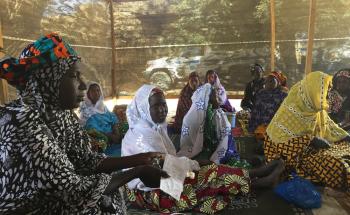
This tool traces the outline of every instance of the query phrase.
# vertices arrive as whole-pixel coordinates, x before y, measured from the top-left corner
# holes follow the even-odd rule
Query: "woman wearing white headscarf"
[[[117,126],[118,120],[117,116],[113,113],[109,111],[104,103],[104,97],[102,92],[101,87],[98,83],[94,82],[90,82],[87,87],[86,95],[83,102],[81,102],[79,111],[80,113],[80,123],[88,132],[94,139],[102,150],[105,150],[107,146],[107,143],[121,143],[121,137]],[[120,156],[120,145],[109,145],[105,153],[115,156]]]
[[[178,153],[179,156],[184,156],[192,158],[201,153],[205,149],[204,153],[209,153],[210,160],[217,164],[222,163],[223,159],[228,160],[229,158],[237,155],[235,151],[231,134],[231,126],[223,110],[219,107],[216,95],[217,95],[214,87],[207,83],[196,90],[192,97],[192,106],[184,118],[182,127],[180,151]]]
[[[104,97],[102,92],[101,87],[98,83],[94,82],[89,82],[87,88],[87,92],[83,102],[81,102],[79,111],[80,113],[80,122],[82,126],[87,127],[96,127],[96,129],[102,132],[107,133],[116,122],[118,121],[116,116],[108,110],[104,103]],[[103,121],[97,125],[93,124],[99,121]]]
[[[249,176],[253,178],[260,177],[264,177],[259,179],[252,181],[252,186],[271,186],[272,180],[278,176],[283,169],[283,162],[272,162],[268,165],[256,170],[247,170],[240,168],[233,168],[226,166],[213,164],[201,167],[197,173],[194,179],[186,178],[183,185],[184,189],[178,201],[158,189],[147,188],[141,181],[137,179],[128,183],[128,196],[130,201],[139,207],[151,209],[163,213],[171,213],[192,210],[203,213],[212,214],[221,210],[227,206],[231,197],[240,194],[247,194],[250,190],[250,181]],[[122,156],[128,156],[140,153],[149,152],[162,152],[166,154],[176,155],[176,151],[174,146],[168,136],[166,128],[167,126],[165,121],[167,114],[167,106],[164,94],[160,89],[150,85],[143,85],[137,92],[127,111],[128,122],[130,127],[123,140],[122,145]],[[194,167],[197,162],[184,157],[180,159],[187,159]]]
[[[213,70],[208,70],[205,77],[205,83],[210,83],[216,90],[218,101],[221,108],[226,112],[235,112],[235,110],[230,103],[227,97],[226,91],[225,89],[221,83],[217,73]]]

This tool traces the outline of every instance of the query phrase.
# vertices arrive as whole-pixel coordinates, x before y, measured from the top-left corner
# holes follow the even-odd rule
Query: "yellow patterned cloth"
[[[328,149],[316,150],[308,147],[313,137],[307,135],[302,137],[293,138],[286,142],[277,144],[273,142],[268,138],[265,140],[264,147],[264,151],[267,162],[279,158],[283,158],[286,163],[286,170],[288,174],[291,171],[296,171],[297,174],[314,182],[319,182],[326,186],[334,188],[341,188],[349,190],[350,186],[350,144],[347,142],[339,142],[335,143]]]
[[[327,113],[328,106],[327,99],[327,94],[332,82],[332,78],[333,77],[321,72],[312,72],[292,87],[284,101],[269,125],[267,129],[267,133],[270,139],[275,143],[281,143],[286,142],[292,138],[294,138],[306,135],[321,137],[332,143],[342,140],[349,134],[331,120]]]

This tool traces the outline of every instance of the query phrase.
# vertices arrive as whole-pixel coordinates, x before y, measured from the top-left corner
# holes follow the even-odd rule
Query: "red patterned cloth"
[[[159,189],[147,192],[138,190],[127,190],[129,200],[135,205],[142,208],[145,208],[167,214],[191,210],[202,213],[209,214],[213,214],[225,208],[229,204],[232,197],[240,194],[245,195],[249,193],[250,189],[250,182],[248,172],[247,170],[240,168],[233,168],[228,166],[212,164],[201,168],[194,179],[187,178],[184,183],[184,190],[179,201],[176,200],[163,192]]]

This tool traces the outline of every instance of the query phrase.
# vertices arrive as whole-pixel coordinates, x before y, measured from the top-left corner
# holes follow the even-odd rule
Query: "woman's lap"
[[[240,194],[245,194],[249,193],[250,186],[248,171],[240,168],[234,168],[227,166],[212,164],[214,165],[203,166],[194,179],[186,179],[184,183],[184,190],[179,201],[177,201],[168,195],[159,190],[155,190],[150,192],[136,191],[137,190],[128,191],[128,196],[130,201],[141,207],[166,213],[193,210],[204,213],[210,214],[221,210],[225,208],[229,202],[232,196]]]
[[[265,155],[268,161],[281,157],[286,161],[287,171],[296,171],[299,175],[309,179],[315,182],[319,182],[327,186],[335,188],[340,188],[344,187],[348,189],[350,184],[350,144],[346,142],[333,144],[330,149],[320,150],[313,150],[308,146],[311,140],[308,136],[295,138],[287,143],[283,143],[275,144],[267,138],[265,141]]]

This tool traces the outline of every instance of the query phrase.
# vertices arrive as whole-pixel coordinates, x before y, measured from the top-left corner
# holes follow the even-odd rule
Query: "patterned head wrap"
[[[38,69],[47,67],[58,61],[60,59],[66,59],[72,57],[77,57],[77,53],[71,48],[69,44],[64,41],[57,33],[52,33],[45,36],[30,44],[23,50],[18,59],[10,57],[7,57],[1,60],[0,65],[0,78],[6,79],[8,83],[14,86],[19,90],[23,90],[32,73]]]
[[[287,78],[282,72],[278,71],[274,71],[270,73],[269,76],[273,76],[278,81],[280,86],[285,87],[287,87]]]
[[[10,57],[6,57],[0,61],[0,78],[6,79],[8,83],[16,87],[19,91],[20,97],[29,105],[39,109],[41,112],[45,112],[45,107],[50,107],[50,109],[57,109],[59,101],[59,91],[60,81],[63,76],[74,63],[80,59],[76,52],[56,33],[51,33],[30,44],[23,50],[18,59]]]
[[[164,96],[164,93],[161,89],[157,88],[153,88],[149,96],[150,97],[156,94],[163,94]]]
[[[350,79],[350,68],[348,69],[343,69],[339,70],[335,75],[334,73],[333,82],[332,84],[334,85],[332,87],[335,89],[337,89],[337,80],[340,78]]]

